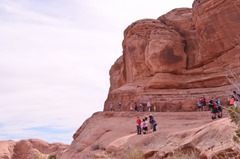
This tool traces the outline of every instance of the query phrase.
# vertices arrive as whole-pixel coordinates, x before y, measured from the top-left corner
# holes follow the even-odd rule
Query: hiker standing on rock
[[[154,133],[156,130],[157,123],[153,116],[152,115],[151,113],[149,116],[149,121],[151,125],[151,130],[152,128]]]
[[[138,110],[138,107],[136,102],[134,102],[134,109],[137,113]]]
[[[232,96],[230,96],[229,102],[229,106],[234,106],[234,97]]]
[[[216,115],[218,111],[217,109],[217,105],[215,101],[214,104],[215,105],[213,105],[211,113],[213,114],[212,117],[212,119],[216,119]]]
[[[222,118],[222,109],[221,105],[220,100],[218,97],[216,100],[217,108],[218,118]]]
[[[199,101],[197,103],[198,111],[202,111],[202,106],[201,99],[199,99]]]
[[[114,110],[114,106],[112,102],[110,105],[110,111],[113,111]]]
[[[206,99],[204,95],[203,95],[201,99],[201,102],[203,111],[206,111]]]
[[[149,100],[147,103],[147,108],[150,113],[151,109],[152,106]]]
[[[143,112],[143,105],[140,101],[139,107],[139,111],[142,112]]]
[[[209,109],[211,112],[214,105],[214,101],[213,96],[212,98],[209,102],[208,107],[209,105]]]
[[[142,126],[143,134],[147,134],[148,128],[147,120],[144,118],[142,121]]]
[[[137,127],[137,135],[141,135],[141,120],[138,116],[136,121]]]
[[[120,102],[119,101],[118,106],[119,111],[122,111],[122,103]]]
[[[236,91],[233,91],[233,95],[232,95],[234,99],[234,107],[240,107],[239,100],[240,102],[240,94],[236,93]]]

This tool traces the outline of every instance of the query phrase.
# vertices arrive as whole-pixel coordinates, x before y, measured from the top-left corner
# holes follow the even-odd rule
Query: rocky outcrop
[[[136,118],[138,115],[141,119],[150,114],[146,112],[109,112],[107,111],[103,112],[98,112],[92,115],[92,117],[85,121],[83,125],[78,129],[74,135],[74,140],[70,146],[60,158],[62,159],[77,158],[81,159],[94,158],[99,159],[108,158],[115,159],[136,157],[136,155],[141,154],[147,159],[161,158],[164,159],[176,152],[180,152],[186,154],[186,152],[195,153],[195,157],[191,158],[214,159],[222,157],[229,158],[230,156],[225,155],[239,156],[240,148],[238,144],[234,143],[233,138],[235,127],[228,117],[226,119],[226,114],[220,119],[212,120],[209,112],[151,112],[158,124],[156,133],[149,128],[148,134],[144,135],[136,135]]]
[[[240,21],[239,17],[240,13],[240,4],[238,0],[194,0],[192,9],[186,8],[175,9],[157,19],[145,19],[136,21],[127,27],[124,32],[124,39],[122,44],[123,50],[123,54],[114,64],[110,70],[110,87],[107,100],[105,102],[104,110],[109,110],[110,103],[113,103],[116,110],[118,102],[122,102],[124,110],[129,110],[130,106],[135,102],[142,102],[145,107],[148,100],[157,107],[157,111],[190,111],[196,109],[196,101],[204,94],[208,99],[219,97],[223,104],[227,104],[228,95],[235,89],[228,77],[233,78],[232,73],[238,75],[240,72],[240,46],[240,31],[239,29]]]
[[[27,139],[29,140],[11,141],[12,140],[6,141],[0,141],[0,159],[34,159],[44,157],[46,158],[51,155],[59,156],[67,149],[69,145],[67,145],[60,143],[52,143],[50,144],[41,140],[37,139]]]

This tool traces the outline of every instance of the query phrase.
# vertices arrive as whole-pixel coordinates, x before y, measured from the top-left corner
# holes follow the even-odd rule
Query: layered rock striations
[[[70,146],[62,155],[58,156],[61,159],[89,159],[93,158],[98,159],[117,159],[121,158],[125,159],[132,158],[138,158],[139,154],[143,155],[145,159],[160,159],[169,158],[168,156],[175,152],[186,154],[189,153],[195,153],[193,156],[185,158],[204,159],[230,158],[239,159],[239,144],[234,143],[233,138],[234,132],[236,127],[229,118],[226,118],[226,114],[224,113],[221,119],[212,120],[209,112],[151,112],[157,122],[157,131],[153,132],[149,127],[147,135],[137,135],[136,130],[136,118],[138,115],[141,119],[149,115],[149,112],[116,112],[104,111],[95,113],[78,129],[74,135],[74,139]],[[175,158],[181,158],[176,156]]]
[[[137,155],[135,151],[141,152],[146,159],[167,158],[177,151],[185,153],[196,153],[194,158],[239,158],[239,145],[232,140],[236,127],[227,116],[224,109],[222,119],[212,120],[208,112],[151,112],[158,124],[156,133],[149,130],[147,135],[136,135],[136,117],[145,118],[150,112],[136,112],[132,111],[114,112],[108,111],[110,103],[114,104],[116,110],[118,102],[122,102],[124,110],[128,110],[130,105],[134,102],[141,102],[146,105],[148,100],[157,107],[157,111],[190,111],[195,109],[196,101],[204,94],[207,98],[219,96],[222,102],[226,101],[228,96],[234,88],[231,81],[235,82],[232,75],[240,75],[240,15],[240,0],[194,0],[192,9],[186,8],[175,9],[156,19],[145,19],[137,21],[128,26],[124,32],[123,49],[123,55],[118,58],[110,70],[110,87],[108,97],[105,103],[104,111],[95,113],[83,123],[73,136],[71,145],[56,143],[51,144],[35,139],[17,141],[0,141],[0,159],[25,159],[46,158],[52,154],[61,159],[83,159],[94,158],[98,159],[109,158],[113,159],[124,158],[130,158],[130,154]]]
[[[134,102],[142,102],[145,106],[149,99],[156,107],[158,111],[190,111],[195,109],[197,100],[203,95],[207,96],[207,100],[212,97],[220,97],[221,102],[226,104],[228,95],[235,89],[228,77],[233,78],[232,74],[240,74],[240,46],[240,28],[240,2],[237,0],[195,0],[192,5],[193,9],[185,8],[175,9],[164,15],[156,19],[145,19],[136,21],[127,27],[124,32],[124,39],[122,43],[123,55],[119,57],[110,70],[110,87],[107,100],[105,102],[104,110],[109,110],[109,106],[112,101],[116,110],[118,102],[122,102],[123,110],[129,110],[130,105]]]

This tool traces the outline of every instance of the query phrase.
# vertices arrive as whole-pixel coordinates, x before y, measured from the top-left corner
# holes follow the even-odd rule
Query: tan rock
[[[61,143],[52,143],[50,144],[44,141],[37,139],[27,139],[29,140],[11,141],[0,141],[0,159],[35,159],[40,156],[45,156],[47,157],[49,155],[54,154],[58,156],[62,155],[62,154],[66,149],[69,146]]]
[[[230,151],[240,155],[237,150],[240,150],[240,146],[234,143],[232,139],[235,129],[235,127],[227,117],[225,111],[223,118],[214,120],[211,119],[211,115],[209,111],[205,112],[151,112],[158,124],[156,133],[149,128],[148,134],[144,135],[136,135],[136,117],[144,118],[150,114],[147,112],[109,112],[105,111],[96,113],[83,124],[76,133],[75,138],[68,150],[61,156],[61,159],[77,158],[81,159],[88,158],[108,158],[115,159],[116,156],[126,158],[126,155],[138,155],[134,153],[142,153],[147,158],[164,158],[175,151],[184,152],[195,151],[198,156],[202,156],[202,158],[211,158],[214,156],[221,156],[219,155],[225,152]]]
[[[8,140],[10,141],[0,141],[0,159],[12,159],[13,155],[13,153],[14,147],[16,143],[14,141]]]

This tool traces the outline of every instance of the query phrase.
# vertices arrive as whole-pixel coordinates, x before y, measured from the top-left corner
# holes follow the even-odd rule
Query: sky
[[[70,144],[74,133],[81,125],[81,124],[95,112],[103,110],[103,106],[106,99],[110,85],[110,80],[109,71],[116,59],[122,55],[122,50],[123,32],[130,24],[138,20],[148,18],[155,19],[175,8],[179,8],[184,7],[191,8],[193,0],[153,0],[149,1],[143,0],[75,0],[0,0],[0,140],[13,140],[18,141],[23,139],[36,138],[49,142],[59,142]]]

